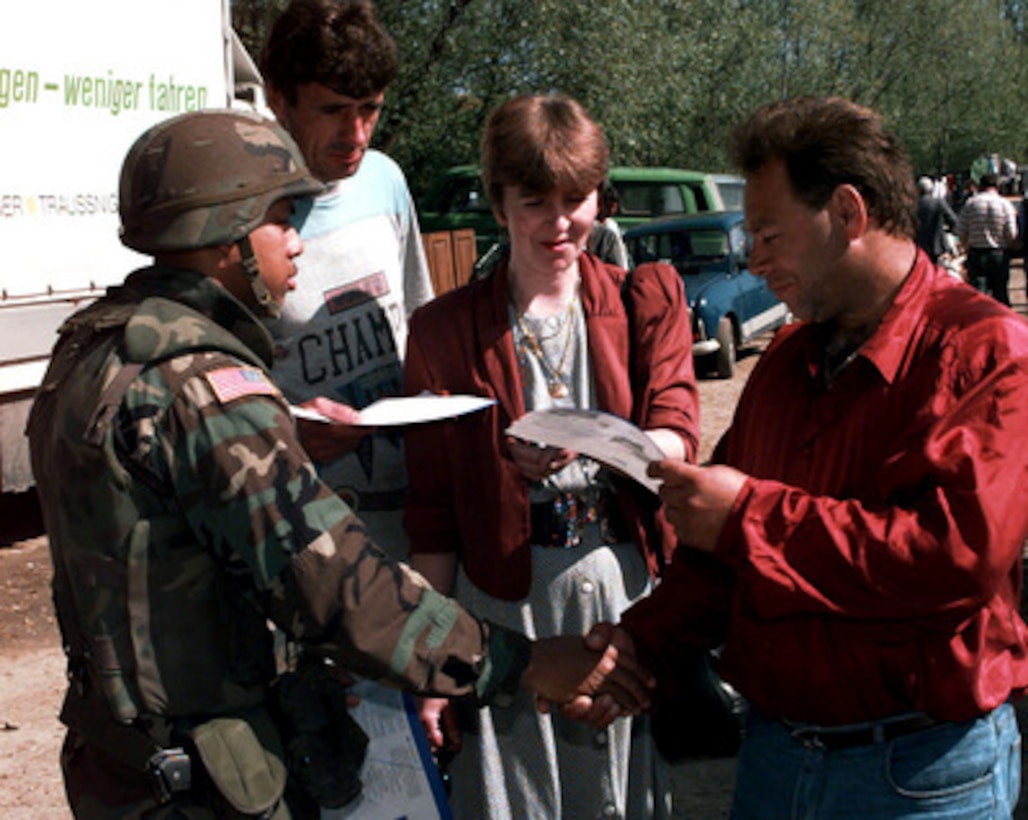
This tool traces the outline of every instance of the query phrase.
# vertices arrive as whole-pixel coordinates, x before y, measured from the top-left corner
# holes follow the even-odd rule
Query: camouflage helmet
[[[243,239],[263,221],[269,208],[281,198],[318,193],[325,187],[310,176],[298,147],[286,131],[274,122],[254,113],[230,110],[204,110],[173,117],[150,128],[139,137],[127,153],[121,170],[120,187],[121,242],[131,248],[149,254],[231,244]]]

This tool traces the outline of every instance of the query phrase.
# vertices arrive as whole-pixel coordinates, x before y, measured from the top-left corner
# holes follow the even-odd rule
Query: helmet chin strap
[[[240,252],[242,266],[256,300],[259,311],[271,318],[278,318],[281,314],[281,306],[275,299],[260,275],[259,265],[248,236],[243,236],[236,244]]]

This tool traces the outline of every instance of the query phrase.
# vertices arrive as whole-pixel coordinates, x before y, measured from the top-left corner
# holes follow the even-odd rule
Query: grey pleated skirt
[[[538,714],[531,695],[522,691],[510,707],[466,708],[461,715],[463,748],[451,764],[451,807],[457,820],[540,820],[604,818],[666,818],[670,816],[670,790],[667,773],[649,733],[649,718],[620,718],[601,732],[555,713]],[[533,579],[529,597],[518,602],[501,601],[478,589],[460,570],[455,589],[456,598],[474,614],[536,638],[563,634],[582,635],[599,621],[617,621],[623,611],[652,588],[643,560],[634,544],[601,544],[598,526],[588,526],[580,546],[570,549],[532,547]]]

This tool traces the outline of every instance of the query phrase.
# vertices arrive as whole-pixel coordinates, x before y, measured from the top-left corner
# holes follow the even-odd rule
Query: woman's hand
[[[508,437],[507,441],[508,449],[515,464],[526,479],[533,482],[539,482],[564,468],[569,463],[577,458],[578,454],[569,450],[543,446],[517,439]]]
[[[454,714],[447,698],[430,698],[426,697],[416,699],[420,721],[425,732],[431,751],[438,757],[441,751],[447,752],[450,757],[458,752],[461,747],[461,738]]]

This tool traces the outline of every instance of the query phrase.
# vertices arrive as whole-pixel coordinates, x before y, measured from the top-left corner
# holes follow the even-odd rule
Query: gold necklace
[[[556,368],[551,364],[544,351],[540,342],[526,325],[523,314],[515,310],[516,320],[520,333],[523,350],[527,342],[527,350],[533,354],[543,367],[549,394],[554,398],[566,398],[570,392],[567,382],[568,375],[563,372],[571,348],[573,321],[576,301],[572,300],[566,309],[567,315],[566,320],[561,324],[566,328],[564,345],[560,360]],[[552,338],[556,336],[559,330],[554,333]]]

